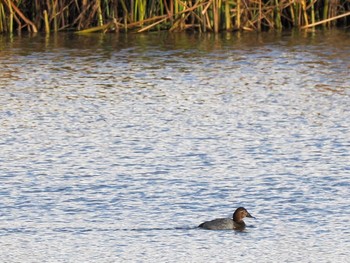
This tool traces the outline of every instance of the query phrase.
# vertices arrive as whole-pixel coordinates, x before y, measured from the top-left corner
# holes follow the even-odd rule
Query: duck
[[[244,223],[243,218],[247,217],[250,218],[255,218],[243,207],[238,207],[233,214],[233,218],[219,218],[202,223],[197,227],[209,230],[244,230],[246,226],[245,221]]]

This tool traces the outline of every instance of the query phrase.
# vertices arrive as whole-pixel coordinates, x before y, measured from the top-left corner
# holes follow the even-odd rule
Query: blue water
[[[257,34],[191,35],[184,34],[108,35],[73,35],[0,37],[0,232],[0,262],[294,262],[348,262],[350,247],[350,34],[342,30],[312,33]],[[237,206],[244,206],[256,219],[246,219],[247,228],[244,232],[226,231],[207,231],[196,228],[201,222],[219,217],[230,217]]]

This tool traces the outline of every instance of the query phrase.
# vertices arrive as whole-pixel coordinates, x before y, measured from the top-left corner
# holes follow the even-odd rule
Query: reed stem
[[[240,16],[241,10],[240,8],[241,4],[241,0],[237,0],[236,7],[236,25],[237,29],[240,29],[241,27],[241,14]]]
[[[276,14],[275,19],[276,29],[281,30],[282,30],[282,25],[280,11],[281,13],[278,0],[275,0],[275,4],[276,6],[275,10]]]
[[[50,33],[50,27],[49,23],[47,10],[44,10],[43,14],[44,16],[45,27],[45,31],[47,34]]]
[[[227,31],[230,31],[232,28],[231,18],[230,11],[230,5],[228,0],[226,0],[225,3],[225,27]]]
[[[316,22],[313,24],[309,24],[302,27],[301,28],[301,29],[305,29],[311,27],[312,27],[332,21],[342,18],[347,17],[345,16],[350,16],[350,12],[348,12],[337,16],[322,20],[323,21]]]
[[[325,19],[328,17],[329,5],[329,0],[324,0],[323,16],[322,18]],[[327,24],[329,23],[324,23],[323,26],[326,27],[327,27]]]

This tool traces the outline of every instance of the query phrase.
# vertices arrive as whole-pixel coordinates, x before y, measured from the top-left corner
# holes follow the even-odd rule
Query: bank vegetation
[[[212,32],[245,30],[249,31],[280,30],[295,28],[304,29],[318,27],[328,28],[333,27],[350,27],[350,0],[0,0],[0,33],[9,33],[26,31],[31,32],[52,32],[72,30],[82,32],[139,32],[159,30],[180,31],[191,30],[201,32]]]

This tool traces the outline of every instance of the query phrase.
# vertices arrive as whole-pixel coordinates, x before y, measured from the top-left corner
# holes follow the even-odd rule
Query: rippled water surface
[[[311,33],[198,35],[194,34],[88,35],[59,34],[55,36],[0,36],[0,232],[0,262],[349,262],[350,243],[350,33],[343,30]],[[247,228],[244,232],[199,230],[195,227],[203,221],[219,217],[230,217],[237,206],[244,206],[257,219],[246,219]]]

